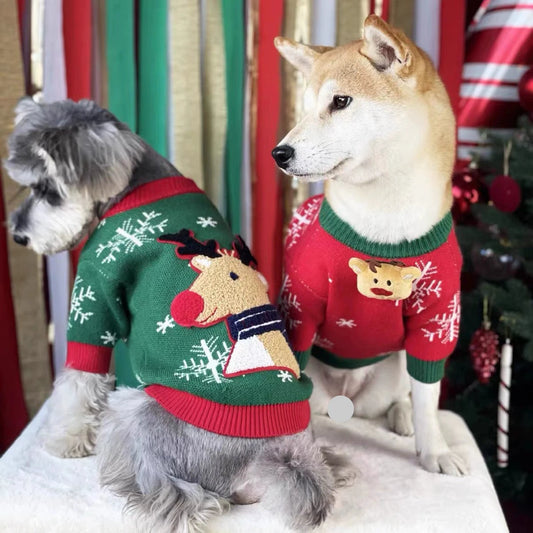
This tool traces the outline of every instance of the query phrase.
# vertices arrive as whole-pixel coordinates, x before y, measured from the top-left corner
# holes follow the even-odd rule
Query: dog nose
[[[289,161],[293,158],[295,151],[291,146],[287,145],[282,145],[275,147],[272,151],[272,155],[276,162],[279,167],[283,169],[287,168]]]
[[[25,246],[28,244],[29,240],[30,239],[26,236],[19,235],[15,234],[13,237],[13,240],[18,244]]]

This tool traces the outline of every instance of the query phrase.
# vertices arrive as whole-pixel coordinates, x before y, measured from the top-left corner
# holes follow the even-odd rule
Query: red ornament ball
[[[490,198],[494,204],[500,211],[507,212],[513,212],[518,208],[521,202],[521,189],[517,182],[509,176],[504,175],[500,175],[495,177],[490,186]]]
[[[477,169],[466,168],[455,170],[452,179],[452,188],[453,200],[452,213],[453,217],[456,222],[463,222],[470,213],[471,205],[477,203],[482,199],[484,195],[482,191],[483,185],[481,178],[481,172]]]
[[[497,334],[490,330],[490,325],[486,324],[473,334],[470,344],[469,349],[473,366],[479,381],[483,384],[488,383],[494,371],[499,358],[499,339]]]
[[[519,97],[520,104],[524,109],[530,113],[533,113],[533,68],[531,68],[525,72],[521,78],[518,85]]]

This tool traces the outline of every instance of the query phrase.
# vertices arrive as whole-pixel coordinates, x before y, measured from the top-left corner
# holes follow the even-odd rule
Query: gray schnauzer
[[[127,499],[126,509],[135,513],[146,529],[155,528],[159,531],[193,532],[201,530],[211,517],[227,510],[231,503],[252,503],[260,500],[290,526],[299,529],[314,527],[323,522],[333,506],[335,488],[351,477],[349,462],[315,443],[310,426],[300,433],[270,438],[251,438],[231,437],[210,432],[176,418],[142,390],[127,388],[114,389],[114,376],[66,368],[56,380],[49,404],[49,417],[43,434],[45,447],[52,453],[62,457],[80,457],[96,452],[101,483]],[[104,213],[134,189],[160,178],[180,175],[176,169],[108,111],[89,101],[40,104],[26,98],[17,105],[15,128],[8,142],[9,156],[4,164],[12,179],[30,190],[29,195],[11,215],[10,230],[16,242],[41,254],[51,254],[71,248],[81,241]]]

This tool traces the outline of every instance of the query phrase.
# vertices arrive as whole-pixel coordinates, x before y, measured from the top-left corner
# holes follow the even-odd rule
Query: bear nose
[[[276,162],[279,167],[283,169],[287,168],[289,161],[293,158],[295,151],[291,146],[287,145],[282,145],[275,147],[272,151],[272,155]]]
[[[28,244],[29,240],[30,239],[26,236],[19,235],[15,234],[13,237],[13,240],[18,244],[25,246]]]

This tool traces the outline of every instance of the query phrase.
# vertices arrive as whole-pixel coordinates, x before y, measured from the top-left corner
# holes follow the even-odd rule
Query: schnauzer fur
[[[260,499],[289,525],[297,528],[314,527],[323,521],[333,505],[335,481],[348,479],[349,466],[329,450],[325,454],[313,440],[310,429],[296,435],[266,439],[240,439],[210,433],[173,417],[143,392],[135,389],[121,389],[112,393],[113,377],[67,369],[56,381],[50,404],[50,416],[43,436],[48,450],[62,457],[78,457],[92,453],[96,446],[101,483],[127,499],[126,509],[141,518],[143,530],[190,532],[201,530],[211,516],[226,511],[231,503],[251,503]],[[132,189],[146,182],[179,173],[176,169],[107,111],[88,101],[77,103],[69,101],[39,105],[29,99],[18,104],[15,130],[9,140],[9,159],[4,163],[13,180],[32,189],[29,196],[11,216],[11,230],[15,240],[40,253],[53,253],[69,248],[81,239],[102,213]]]

